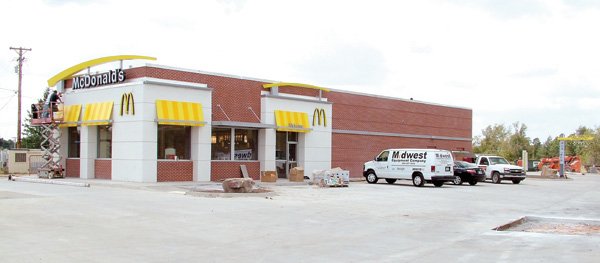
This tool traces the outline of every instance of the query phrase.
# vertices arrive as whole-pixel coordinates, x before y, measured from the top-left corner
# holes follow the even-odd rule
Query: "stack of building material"
[[[260,178],[261,182],[276,182],[277,178],[277,176],[276,171],[261,171],[261,176]]]
[[[295,167],[290,170],[289,182],[304,182],[304,169],[301,167]]]
[[[541,174],[542,177],[557,178],[559,177],[557,169],[553,169],[549,167],[546,165],[545,165],[542,167]]]
[[[313,171],[312,182],[317,185],[321,187],[347,187],[349,184],[349,171],[342,169],[338,167],[333,169],[323,170],[317,170]]]

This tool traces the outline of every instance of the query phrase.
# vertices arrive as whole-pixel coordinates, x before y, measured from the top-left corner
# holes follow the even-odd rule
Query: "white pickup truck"
[[[513,184],[518,184],[526,178],[526,174],[522,167],[510,164],[505,158],[497,156],[487,155],[482,155],[477,157],[475,163],[481,168],[485,171],[486,179],[491,179],[492,182],[498,184],[503,180],[512,180]]]

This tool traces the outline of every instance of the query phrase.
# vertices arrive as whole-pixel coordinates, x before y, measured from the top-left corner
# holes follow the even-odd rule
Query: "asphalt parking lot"
[[[496,231],[491,229],[525,216],[551,218],[555,220],[568,219],[597,223],[600,219],[600,175],[574,175],[568,180],[528,179],[517,185],[508,182],[498,185],[484,182],[472,187],[467,184],[461,186],[445,185],[439,189],[429,184],[421,188],[413,187],[409,180],[390,185],[383,181],[375,185],[357,181],[346,188],[319,188],[303,184],[261,185],[274,191],[269,195],[226,197],[215,195],[189,195],[183,194],[197,187],[218,189],[218,185],[209,183],[157,184],[123,183],[89,180],[90,188],[9,181],[2,177],[0,181],[0,261],[5,262],[397,262],[598,262],[600,258],[600,235],[596,233],[573,234],[512,231]]]

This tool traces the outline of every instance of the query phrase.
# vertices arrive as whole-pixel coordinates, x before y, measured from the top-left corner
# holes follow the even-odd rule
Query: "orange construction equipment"
[[[581,172],[581,161],[579,156],[565,156],[565,170],[568,171],[573,172],[577,172],[577,173]],[[556,169],[556,170],[560,169],[560,161],[559,157],[554,157],[550,158],[542,158],[539,163],[537,168],[541,171],[543,166],[547,166],[552,169]]]

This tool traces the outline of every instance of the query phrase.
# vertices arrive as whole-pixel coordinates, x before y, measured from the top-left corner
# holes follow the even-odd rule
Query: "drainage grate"
[[[600,221],[595,220],[579,219],[548,218],[541,217],[527,216],[495,228],[492,230],[501,231],[509,231],[526,232],[545,233],[575,235],[600,235]]]

